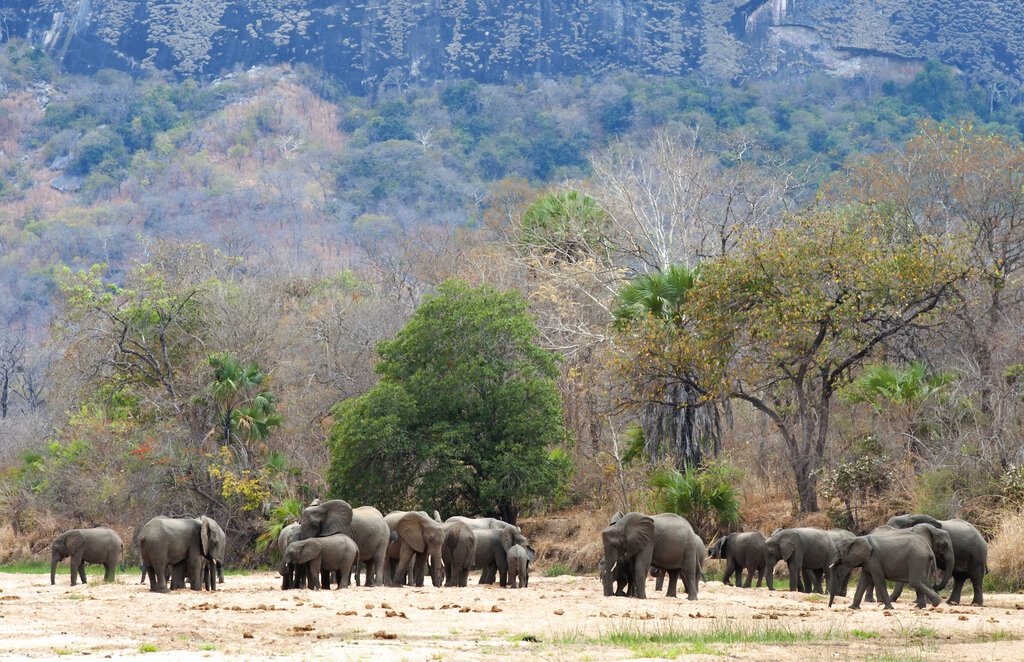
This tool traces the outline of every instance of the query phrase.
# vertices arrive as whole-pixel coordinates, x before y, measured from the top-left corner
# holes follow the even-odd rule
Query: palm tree
[[[693,467],[688,467],[682,472],[664,467],[657,471],[651,480],[656,506],[660,511],[673,513],[686,517],[698,534],[705,540],[710,541],[741,521],[738,494],[733,486],[736,470],[725,464],[712,462],[699,472]]]
[[[707,455],[717,456],[720,439],[720,418],[717,405],[707,402],[689,385],[677,382],[667,382],[662,385],[662,397],[644,405],[640,415],[644,452],[650,462],[657,464],[667,455],[671,457],[679,470],[702,465]],[[615,327],[621,332],[626,332],[632,325],[649,320],[677,327],[683,322],[683,308],[688,294],[700,281],[700,268],[679,264],[670,266],[663,271],[640,275],[620,290],[613,313]]]
[[[223,434],[222,444],[229,447],[234,439],[245,441],[266,439],[273,428],[281,425],[282,417],[275,412],[275,399],[273,394],[259,390],[266,376],[256,361],[244,365],[231,355],[222,352],[211,355],[207,360],[213,369],[214,379],[207,387],[211,396],[220,408]],[[242,442],[241,447],[248,461],[249,448]]]

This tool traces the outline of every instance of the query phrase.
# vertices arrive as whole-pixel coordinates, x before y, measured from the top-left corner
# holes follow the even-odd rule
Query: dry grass
[[[1020,552],[1024,544],[1024,510],[1004,517],[988,547],[988,562],[992,579],[1002,586],[1011,587],[1017,590],[1024,588],[1024,556]]]
[[[536,564],[540,570],[556,565],[562,565],[577,573],[595,572],[603,553],[600,532],[607,526],[613,511],[578,509],[544,517],[522,519],[520,525],[537,554]]]

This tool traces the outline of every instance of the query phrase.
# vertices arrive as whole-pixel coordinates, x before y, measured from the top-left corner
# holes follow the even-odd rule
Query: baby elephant
[[[735,575],[736,586],[750,588],[755,572],[758,576],[756,587],[760,588],[765,574],[765,536],[759,531],[740,533],[732,533],[720,538],[712,544],[708,551],[711,558],[716,559],[726,559],[726,565],[722,580],[723,584],[729,585],[731,576]],[[742,577],[745,570],[747,574],[745,584]]]
[[[103,564],[105,569],[104,581],[111,582],[115,580],[115,568],[122,551],[122,541],[116,532],[108,528],[97,527],[89,529],[72,529],[58,536],[52,543],[51,574],[51,585],[55,583],[56,566],[64,559],[70,557],[71,585],[76,585],[78,577],[86,584],[85,563]]]
[[[524,588],[528,587],[529,575],[529,557],[526,549],[522,546],[517,544],[510,547],[507,552],[508,578],[508,586],[511,588]]]
[[[348,588],[352,568],[358,556],[358,547],[351,538],[343,534],[294,541],[288,544],[279,570],[283,578],[282,589],[300,588],[304,583],[307,588],[316,590],[321,588],[330,589],[332,573],[336,573],[336,582],[339,588]]]

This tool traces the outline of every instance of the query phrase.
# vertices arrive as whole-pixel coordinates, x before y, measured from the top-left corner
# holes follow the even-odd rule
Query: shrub
[[[1002,590],[1017,592],[1024,590],[1024,555],[1020,555],[1020,550],[1024,545],[1024,510],[1004,517],[988,547],[988,563],[990,570],[990,575],[993,585]]]
[[[674,469],[661,469],[654,474],[651,484],[655,491],[655,503],[659,509],[686,517],[699,535],[709,541],[731,526],[739,523],[739,499],[734,484],[740,477],[739,470],[724,462],[712,462],[697,470],[688,467],[684,474]]]

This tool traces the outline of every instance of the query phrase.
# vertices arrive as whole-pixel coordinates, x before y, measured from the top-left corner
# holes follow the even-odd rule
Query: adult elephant
[[[297,539],[300,527],[299,523],[291,523],[281,529],[277,542],[277,547],[279,555],[282,559],[289,543],[296,539]]]
[[[363,506],[353,509],[349,503],[343,500],[335,499],[312,505],[304,509],[301,515],[299,533],[296,539],[300,540],[342,533],[350,537],[356,544],[359,551],[359,561],[366,565],[366,586],[384,586],[385,559],[391,532],[380,511],[370,506]]]
[[[444,536],[444,541],[442,549],[442,556],[445,578],[445,586],[467,587],[469,573],[475,560],[477,540],[475,531],[463,522],[459,521],[450,521],[443,524]]]
[[[924,537],[915,535],[900,536],[883,534],[858,537],[851,540],[841,541],[836,551],[836,571],[846,573],[856,567],[862,567],[862,574],[850,609],[859,609],[862,597],[868,585],[874,584],[876,594],[888,611],[893,608],[888,596],[886,580],[907,583],[917,591],[916,607],[923,608],[928,601],[935,607],[940,601],[939,597],[930,586],[930,579],[936,572],[935,558],[930,545]],[[833,604],[835,593],[830,587],[829,607]]]
[[[446,523],[458,521],[465,524],[475,530],[502,529],[513,525],[498,519],[489,517],[484,517],[470,518],[462,516],[453,516],[444,521]]]
[[[211,590],[216,590],[216,585],[224,583],[223,564],[226,552],[227,539],[224,531],[215,520],[209,519],[209,529],[210,551],[208,559],[204,564],[203,581],[204,588]]]
[[[836,561],[836,547],[830,535],[824,530],[812,526],[777,530],[765,540],[767,582],[769,590],[774,590],[773,579],[775,565],[781,560],[788,564],[790,591],[813,592],[823,593],[822,578]],[[830,573],[829,582],[835,581]]]
[[[496,579],[500,581],[500,587],[507,587],[508,576],[507,551],[514,545],[519,544],[527,550],[529,561],[533,560],[535,556],[525,537],[517,527],[510,525],[501,529],[478,529],[474,530],[476,542],[474,566],[481,570],[480,584],[494,584]]]
[[[948,583],[955,561],[951,536],[947,531],[935,527],[929,524],[919,524],[907,529],[899,529],[886,525],[880,526],[871,531],[870,535],[875,536],[891,535],[896,537],[903,536],[917,536],[923,538],[929,545],[933,552],[938,570],[942,570],[942,579],[932,587],[934,591],[942,591]],[[889,597],[891,602],[896,602],[900,596],[904,586],[902,582],[897,582],[892,593]],[[870,584],[866,586],[865,597],[866,601],[874,601],[874,587]]]
[[[142,527],[139,538],[140,556],[149,577],[151,592],[167,592],[167,568],[173,566],[173,576],[182,578],[180,582],[172,581],[172,588],[182,588],[186,575],[193,591],[202,589],[206,564],[216,564],[212,556],[212,530],[216,523],[206,516],[176,519],[158,516],[153,518]]]
[[[636,598],[646,598],[645,583],[652,565],[669,574],[668,597],[675,597],[677,580],[682,575],[685,590],[690,600],[697,600],[698,582],[705,553],[705,544],[694,532],[688,521],[678,515],[667,513],[652,516],[631,512],[618,517],[602,531],[602,541],[606,571],[604,577],[604,595],[612,596],[616,567],[630,568],[633,574],[632,591]]]
[[[116,565],[122,554],[123,544],[117,533],[111,529],[102,527],[86,529],[73,529],[60,534],[51,544],[51,585],[55,584],[56,565],[70,556],[70,565],[71,585],[75,586],[80,576],[82,584],[87,583],[85,567],[87,563],[102,564],[105,570],[104,581],[114,582]]]
[[[385,521],[393,534],[387,552],[388,559],[394,562],[394,569],[390,577],[392,586],[405,584],[407,573],[412,575],[412,583],[419,587],[423,586],[426,573],[429,564],[432,582],[435,587],[441,587],[443,580],[442,549],[445,537],[442,525],[422,511],[395,511],[385,516]]]
[[[887,524],[895,528],[904,529],[913,527],[919,524],[927,524],[947,532],[952,542],[954,560],[952,569],[953,587],[947,602],[951,604],[959,604],[964,583],[967,579],[971,580],[974,594],[972,605],[983,606],[983,580],[987,570],[987,544],[977,529],[967,521],[960,519],[937,520],[927,515],[915,514],[897,516],[889,519]],[[944,563],[938,557],[936,563]]]
[[[757,588],[761,587],[765,572],[765,536],[760,531],[733,533],[721,537],[710,546],[708,552],[709,558],[723,559],[727,562],[722,580],[724,585],[730,585],[729,580],[732,575],[736,575],[736,586],[750,589],[755,571],[758,575]],[[746,583],[743,583],[743,570],[747,571]]]

